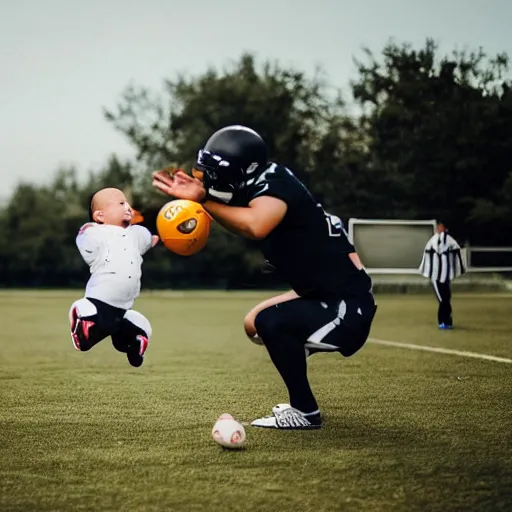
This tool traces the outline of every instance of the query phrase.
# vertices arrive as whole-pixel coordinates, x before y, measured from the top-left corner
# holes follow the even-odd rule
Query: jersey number
[[[328,227],[329,236],[334,237],[340,237],[343,233],[346,235],[345,231],[343,227],[343,224],[340,218],[334,215],[324,212],[326,220]]]

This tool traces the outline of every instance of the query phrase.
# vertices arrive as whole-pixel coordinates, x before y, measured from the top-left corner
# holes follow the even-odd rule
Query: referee
[[[462,274],[466,273],[466,267],[463,260],[460,247],[453,237],[448,234],[448,230],[446,226],[443,222],[437,222],[437,231],[430,239],[425,246],[423,258],[419,269],[420,273],[431,280],[435,293],[439,303],[438,310],[438,328],[444,330],[453,328],[453,323],[451,301],[451,281]]]

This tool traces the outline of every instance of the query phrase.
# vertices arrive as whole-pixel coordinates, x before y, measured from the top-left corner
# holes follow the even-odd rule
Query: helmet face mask
[[[220,155],[214,154],[202,148],[198,153],[197,160],[192,174],[202,180],[206,188],[212,187],[223,189],[227,187],[236,188],[244,179],[242,168],[237,168],[231,165],[231,163],[224,159]]]
[[[211,187],[220,190],[233,193],[244,188],[248,177],[258,170],[267,165],[267,151],[265,143],[259,134],[247,127],[239,125],[234,125],[220,129],[209,138],[204,147],[199,151],[193,175],[202,180],[207,190]]]

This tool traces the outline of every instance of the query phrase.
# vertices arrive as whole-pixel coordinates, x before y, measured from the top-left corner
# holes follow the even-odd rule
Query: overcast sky
[[[378,53],[390,37],[422,46],[427,36],[435,38],[446,52],[454,49],[483,47],[490,53],[505,51],[512,56],[512,0],[255,0],[251,1],[217,0],[89,0],[82,2],[67,0],[17,0],[1,2],[0,13],[0,197],[8,196],[21,177],[31,181],[48,181],[59,164],[74,164],[84,173],[102,164],[111,151],[128,158],[134,153],[126,141],[103,117],[101,108],[114,106],[125,86],[132,81],[159,90],[164,78],[181,71],[201,74],[209,65],[222,66],[237,59],[245,51],[252,51],[260,60],[271,59],[312,72],[317,64],[321,64],[333,85],[345,86],[354,74],[353,58],[365,44]]]

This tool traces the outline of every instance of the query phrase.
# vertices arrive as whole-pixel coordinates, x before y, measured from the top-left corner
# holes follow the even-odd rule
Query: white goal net
[[[418,268],[421,262],[425,245],[435,232],[436,228],[436,220],[387,220],[350,218],[348,226],[348,235],[368,273],[381,274],[418,274]]]

